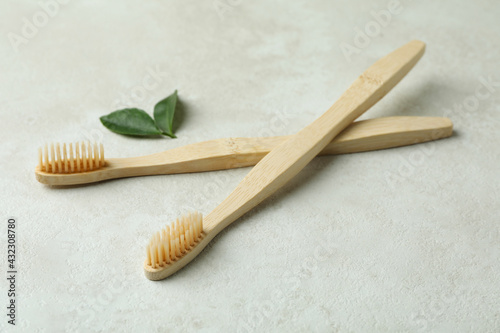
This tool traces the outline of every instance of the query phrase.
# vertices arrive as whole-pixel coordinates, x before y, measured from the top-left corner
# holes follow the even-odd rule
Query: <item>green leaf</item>
[[[177,90],[175,90],[174,93],[157,103],[154,108],[154,117],[156,125],[162,132],[163,134],[171,137],[176,138],[174,134],[173,127],[174,116],[175,114],[177,102]]]
[[[145,111],[134,108],[126,109],[115,111],[107,115],[100,117],[101,123],[110,130],[116,133],[121,134],[135,136],[143,136],[162,135],[161,131],[156,127],[153,119]]]

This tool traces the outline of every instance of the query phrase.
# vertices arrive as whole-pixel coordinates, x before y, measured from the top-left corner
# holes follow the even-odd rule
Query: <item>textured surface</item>
[[[497,331],[500,327],[500,229],[499,155],[500,45],[498,41],[500,5],[497,1],[456,2],[404,1],[380,26],[371,12],[392,9],[388,1],[206,1],[69,1],[44,22],[38,1],[9,1],[0,3],[0,133],[2,169],[0,184],[2,268],[5,272],[6,218],[13,215],[18,220],[18,330],[28,332],[119,331],[316,331],[320,332],[399,331]],[[379,58],[413,38],[427,42],[427,52],[411,73],[363,118],[400,115],[449,116],[455,123],[456,134],[448,140],[391,150],[316,159],[288,185],[221,234],[193,263],[168,280],[153,283],[143,277],[144,248],[152,232],[186,211],[196,209],[206,214],[223,200],[249,170],[244,169],[210,173],[126,179],[67,189],[52,189],[35,182],[36,149],[45,141],[72,141],[102,139],[108,157],[123,157],[147,154],[203,140],[234,136],[291,135],[323,113],[362,71]],[[166,138],[139,140],[113,134],[102,127],[97,117],[123,106],[139,106],[151,113],[154,103],[171,93],[178,88],[185,115],[176,140]],[[35,16],[41,26],[35,31],[23,27]],[[356,40],[356,31],[367,28],[371,38]],[[7,304],[5,284],[1,284],[0,305]],[[25,38],[17,45],[12,34]],[[0,330],[8,328],[3,314]]]

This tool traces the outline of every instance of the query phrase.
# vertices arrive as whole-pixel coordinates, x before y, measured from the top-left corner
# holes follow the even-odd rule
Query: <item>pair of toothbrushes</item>
[[[36,170],[36,177],[40,182],[51,185],[67,185],[88,183],[124,177],[217,170],[256,165],[230,195],[205,218],[199,213],[191,213],[182,217],[160,231],[154,234],[147,248],[147,257],[144,263],[145,276],[152,280],[161,280],[174,273],[191,261],[219,232],[277,190],[300,171],[318,154],[335,154],[365,151],[401,146],[448,137],[452,132],[452,122],[446,118],[422,117],[398,117],[374,119],[351,123],[378,101],[404,77],[424,53],[425,43],[418,41],[412,41],[381,59],[364,72],[325,114],[296,134],[288,137],[219,139],[190,145],[143,157],[104,159],[104,147],[86,143],[64,146],[56,145],[46,146],[39,151],[39,165]]]

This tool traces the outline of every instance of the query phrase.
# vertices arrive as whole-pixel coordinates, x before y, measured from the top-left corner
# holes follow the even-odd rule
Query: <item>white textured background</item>
[[[384,26],[376,25],[371,12],[388,9],[388,1],[249,1],[245,0],[175,1],[66,1],[44,22],[39,1],[4,0],[0,4],[0,142],[1,268],[6,271],[6,219],[12,215],[18,220],[18,332],[90,332],[94,331],[147,332],[181,331],[230,332],[294,331],[341,332],[498,332],[500,328],[500,201],[499,197],[500,3],[496,1],[400,1],[400,11]],[[447,140],[390,150],[316,159],[288,185],[225,231],[190,265],[168,280],[153,283],[143,277],[144,247],[153,231],[191,208],[208,214],[235,187],[249,169],[207,173],[126,179],[67,189],[52,189],[35,181],[36,150],[43,142],[103,139],[108,158],[144,155],[203,140],[234,136],[291,135],[323,113],[364,69],[380,57],[412,39],[426,41],[427,53],[408,76],[363,118],[400,115],[449,116],[455,124],[455,135]],[[154,104],[177,88],[186,113],[177,139],[134,139],[110,133],[97,119],[123,105],[140,107],[150,112]],[[355,40],[356,29],[378,28],[364,45]],[[7,306],[6,284],[1,280],[0,308]],[[35,32],[22,29],[35,16],[40,26]],[[340,46],[357,46],[357,53],[345,57]],[[143,82],[155,70],[158,79],[146,89]],[[0,331],[11,329],[1,309]],[[25,39],[20,45],[10,42],[14,34]],[[481,79],[495,82],[488,92]]]

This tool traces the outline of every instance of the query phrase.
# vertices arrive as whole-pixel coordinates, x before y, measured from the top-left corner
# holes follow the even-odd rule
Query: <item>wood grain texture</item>
[[[72,185],[89,183],[112,179],[137,176],[199,172],[254,166],[275,147],[287,140],[291,136],[279,136],[277,137],[251,138],[232,138],[212,140],[193,144],[146,156],[131,158],[117,158],[107,159],[105,167],[89,172],[61,174],[47,173],[36,169],[36,178],[42,183],[50,185]],[[355,122],[349,126],[336,137],[321,151],[319,155],[342,154],[376,150],[404,146],[449,137],[452,133],[452,123],[448,118],[432,117],[386,117]]]
[[[418,61],[424,53],[425,43],[418,41],[412,41],[379,60],[362,74],[348,89],[333,106],[315,121],[272,150],[255,166],[236,188],[219,206],[206,216],[204,223],[208,238],[218,233],[228,225],[269,196],[288,181],[307,165],[338,134],[357,118],[377,102],[401,80]]]
[[[187,264],[198,253],[223,229],[268,197],[287,182],[301,170],[344,129],[379,100],[399,82],[417,62],[423,54],[425,49],[425,43],[418,41],[412,41],[381,59],[374,64],[359,77],[331,108],[315,121],[273,149],[257,164],[226,199],[204,218],[203,226],[206,236],[195,248],[196,254],[192,255],[188,253],[177,261],[158,270],[152,271],[144,264],[145,275],[150,279],[156,280],[165,278],[174,273]]]

